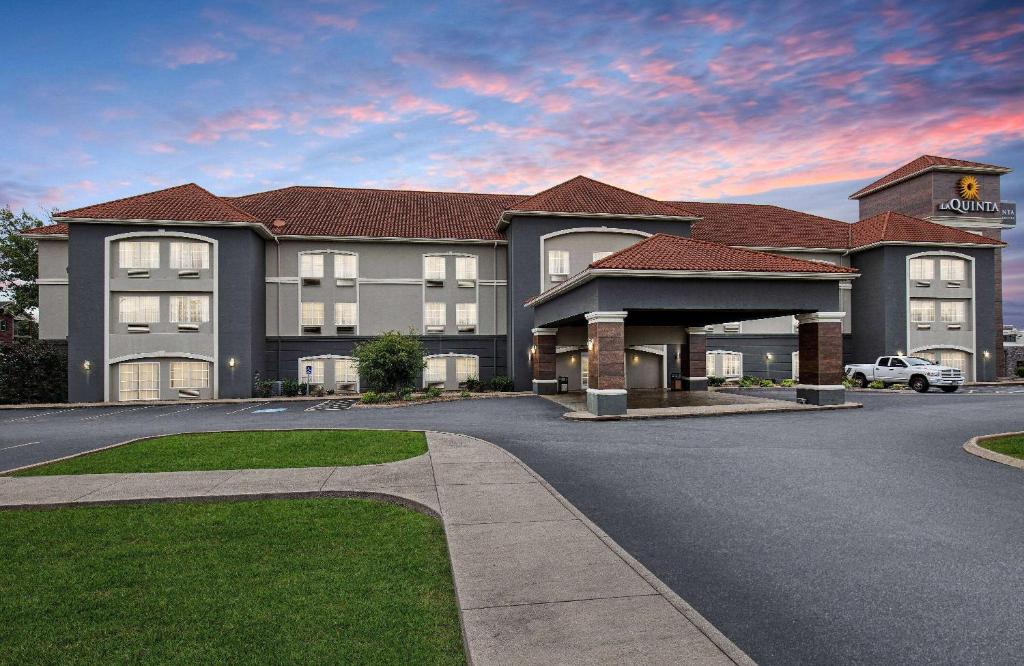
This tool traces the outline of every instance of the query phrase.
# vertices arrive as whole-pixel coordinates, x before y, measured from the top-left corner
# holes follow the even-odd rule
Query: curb
[[[1023,436],[1024,432],[1009,432],[979,436],[973,437],[963,444],[963,450],[972,455],[991,461],[1019,469],[1024,470],[1024,459],[1013,457],[993,451],[980,446],[980,442],[1012,436]]]
[[[864,408],[861,403],[847,403],[837,405],[806,406],[788,407],[771,407],[754,410],[720,411],[700,413],[674,414],[656,414],[596,416],[586,412],[567,412],[562,415],[562,419],[581,422],[627,421],[638,420],[673,419],[715,417],[750,415],[777,413],[793,413],[842,410]]]

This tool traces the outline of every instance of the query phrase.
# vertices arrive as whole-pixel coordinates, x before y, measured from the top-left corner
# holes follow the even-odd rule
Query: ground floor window
[[[743,368],[742,353],[729,351],[714,350],[706,353],[706,374],[709,376],[716,376],[730,378],[737,378],[742,376],[743,372]]]
[[[462,384],[466,382],[470,379],[479,379],[478,362],[478,357],[474,356],[456,357],[456,374],[458,383]]]
[[[426,366],[424,370],[424,383],[428,385],[433,384],[444,384],[447,376],[447,361],[446,357],[428,357],[426,360]]]
[[[799,380],[799,353],[800,352],[796,351],[791,353],[792,378],[795,380]]]
[[[119,364],[119,397],[120,401],[145,400],[157,400],[160,396],[160,362],[135,362]]]
[[[324,384],[324,375],[325,365],[323,359],[299,359],[299,378],[301,383],[318,384]],[[311,368],[311,373],[307,373],[307,368]]]
[[[335,360],[335,383],[341,385],[354,385],[358,383],[358,368],[355,360],[351,358],[340,358]]]
[[[950,350],[939,350],[939,364],[955,368],[966,374],[967,370],[967,363],[968,355],[966,352]]]
[[[170,367],[170,388],[194,389],[209,388],[209,363],[202,361],[184,361],[182,362],[171,362]]]

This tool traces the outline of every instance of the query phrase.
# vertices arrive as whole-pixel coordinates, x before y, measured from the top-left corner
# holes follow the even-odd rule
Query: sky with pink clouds
[[[995,163],[1019,169],[1003,179],[1003,199],[1024,200],[1024,7],[1019,3],[883,2],[502,2],[55,2],[5,2],[5,40],[0,117],[5,158],[0,165],[0,202],[38,214],[193,181],[218,194],[233,195],[298,184],[532,193],[580,173],[658,198],[765,202],[846,220],[857,218],[851,191],[925,152]],[[1007,321],[1024,326],[1024,231],[1005,235]]]

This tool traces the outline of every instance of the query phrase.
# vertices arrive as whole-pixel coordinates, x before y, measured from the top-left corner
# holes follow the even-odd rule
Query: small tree
[[[19,235],[22,231],[44,225],[41,220],[24,211],[17,215],[9,208],[3,206],[0,210],[0,292],[5,284],[13,297],[15,315],[26,315],[34,308],[38,307],[38,287],[35,281],[38,277],[38,260],[36,243]]]
[[[11,344],[0,344],[0,404],[63,402],[67,400],[67,380],[68,362],[66,348],[60,345],[34,340],[17,339]]]
[[[353,353],[358,363],[359,372],[363,385],[371,390],[379,392],[398,392],[402,389],[414,385],[417,375],[425,366],[424,358],[426,350],[421,341],[412,335],[405,335],[396,331],[389,331],[371,340],[358,345]]]

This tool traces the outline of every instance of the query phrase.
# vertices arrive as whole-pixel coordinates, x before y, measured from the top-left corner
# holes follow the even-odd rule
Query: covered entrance
[[[791,315],[799,321],[799,360],[798,397],[813,405],[839,404],[845,401],[842,379],[842,316],[839,283],[857,277],[853,269],[728,247],[681,237],[659,234],[596,262],[583,271],[527,302],[534,312],[533,344],[530,349],[534,392],[553,393],[557,390],[557,349],[578,348],[587,365],[585,393],[588,411],[599,416],[625,413],[628,405],[627,362],[631,349],[665,345],[665,375],[678,375],[684,391],[704,391],[707,387],[705,325]]]

